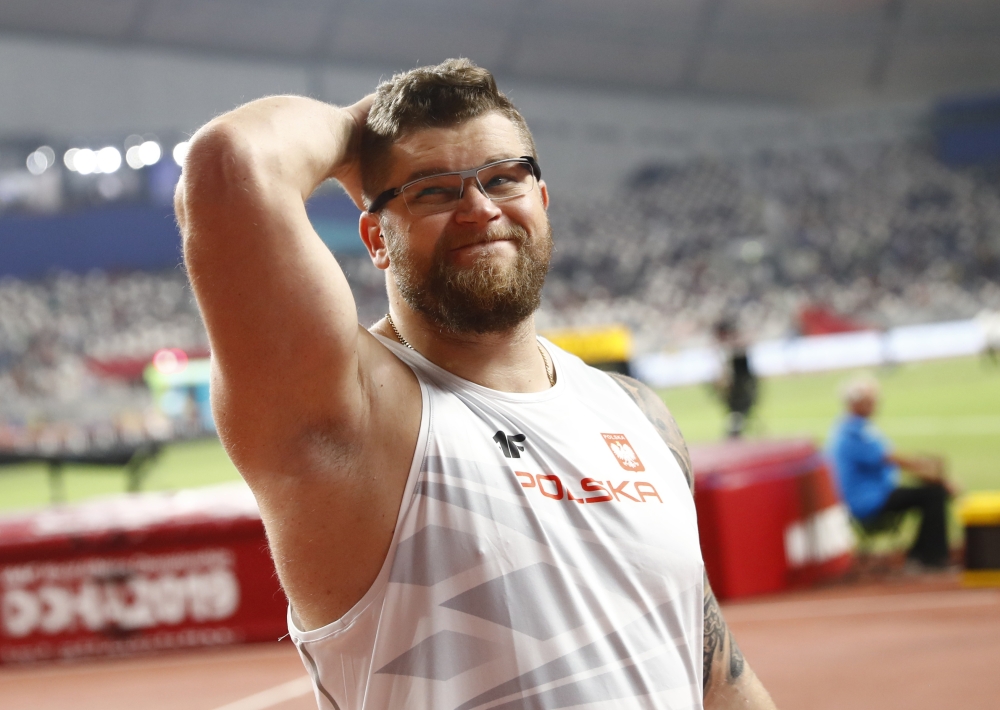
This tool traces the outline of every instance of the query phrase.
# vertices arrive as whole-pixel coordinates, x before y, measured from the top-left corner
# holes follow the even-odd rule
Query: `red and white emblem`
[[[611,451],[622,468],[631,472],[639,472],[645,470],[644,466],[633,448],[626,437],[622,434],[602,433],[602,436]]]

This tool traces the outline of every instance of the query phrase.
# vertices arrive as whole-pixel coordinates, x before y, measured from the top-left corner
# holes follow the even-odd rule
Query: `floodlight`
[[[98,156],[92,149],[79,149],[72,161],[76,171],[82,175],[88,175],[97,171],[98,165]]]
[[[97,152],[97,167],[96,172],[110,174],[115,172],[120,168],[122,161],[122,157],[120,151],[116,148],[108,145]]]
[[[155,164],[160,160],[162,153],[160,145],[156,141],[148,140],[138,146],[139,156],[143,164],[148,166]]]
[[[189,141],[184,141],[179,143],[173,148],[172,155],[173,159],[178,165],[183,167],[189,147]]]
[[[125,161],[128,165],[130,167],[137,170],[141,168],[145,165],[141,158],[139,147],[134,145],[127,149],[125,156]]]
[[[35,151],[28,155],[26,162],[26,167],[31,174],[37,176],[42,174],[48,168],[48,163],[44,155],[36,151]]]
[[[65,152],[63,160],[67,169],[74,172],[78,170],[75,163],[75,159],[80,150],[77,148],[70,148]]]
[[[46,168],[51,167],[55,164],[55,152],[50,146],[44,145],[34,151],[46,160]]]

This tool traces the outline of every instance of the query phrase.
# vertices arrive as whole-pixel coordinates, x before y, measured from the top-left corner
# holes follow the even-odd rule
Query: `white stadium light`
[[[133,145],[127,149],[125,156],[125,161],[130,168],[137,170],[142,168],[145,164],[142,160],[140,153],[139,146]]]
[[[75,163],[75,159],[80,150],[77,148],[70,148],[65,153],[63,159],[65,165],[67,169],[74,172],[78,170]]]
[[[31,174],[37,176],[45,172],[49,166],[49,162],[46,155],[38,150],[37,150],[28,155],[26,162],[26,167]]]
[[[189,142],[187,141],[176,144],[172,152],[172,156],[177,165],[183,167],[184,163],[189,147]]]
[[[44,158],[46,162],[46,168],[52,167],[55,163],[55,152],[50,146],[44,145],[38,148],[35,152]]]
[[[162,153],[160,145],[156,141],[148,140],[138,146],[138,156],[144,165],[149,166],[155,164],[160,160]]]
[[[107,146],[97,151],[89,149],[71,148],[64,153],[63,160],[66,168],[83,175],[96,174],[113,174],[119,170],[123,162],[122,152],[115,146]],[[140,143],[135,142],[140,136],[130,136],[126,141],[127,147],[124,157],[124,162],[131,168],[137,170],[156,163],[162,158],[162,149],[155,140],[147,140]],[[42,146],[28,157],[28,169],[38,175],[55,162],[55,154],[49,146]]]
[[[97,171],[98,165],[98,156],[92,149],[79,149],[72,161],[76,171],[82,175],[88,175]]]
[[[97,167],[96,172],[108,174],[114,173],[120,168],[122,161],[122,156],[119,150],[111,146],[103,148],[97,152]]]
[[[138,169],[155,164],[159,161],[162,155],[162,150],[159,144],[153,140],[148,140],[138,144],[134,144],[126,150],[125,159],[128,165],[134,169]]]

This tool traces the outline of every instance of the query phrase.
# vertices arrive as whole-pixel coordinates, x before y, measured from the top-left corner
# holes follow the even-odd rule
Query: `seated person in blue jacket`
[[[873,521],[883,514],[918,509],[922,516],[916,540],[907,554],[908,560],[929,567],[945,567],[948,563],[946,502],[955,492],[953,485],[945,478],[943,459],[932,456],[905,456],[895,452],[870,421],[878,405],[879,389],[877,381],[869,376],[855,378],[844,389],[845,414],[834,426],[828,444],[828,452],[837,475],[842,495],[853,516],[864,524]],[[920,483],[915,486],[900,486],[900,468],[912,474]]]

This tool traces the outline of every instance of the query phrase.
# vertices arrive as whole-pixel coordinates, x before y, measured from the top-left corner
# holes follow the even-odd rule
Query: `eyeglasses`
[[[368,213],[376,213],[397,196],[401,196],[409,212],[414,215],[428,215],[455,209],[463,196],[466,181],[470,178],[475,178],[477,187],[486,197],[495,202],[508,200],[530,192],[541,175],[537,161],[531,155],[518,158],[504,159],[464,171],[446,172],[414,180],[397,188],[391,188],[378,195],[368,208]]]

